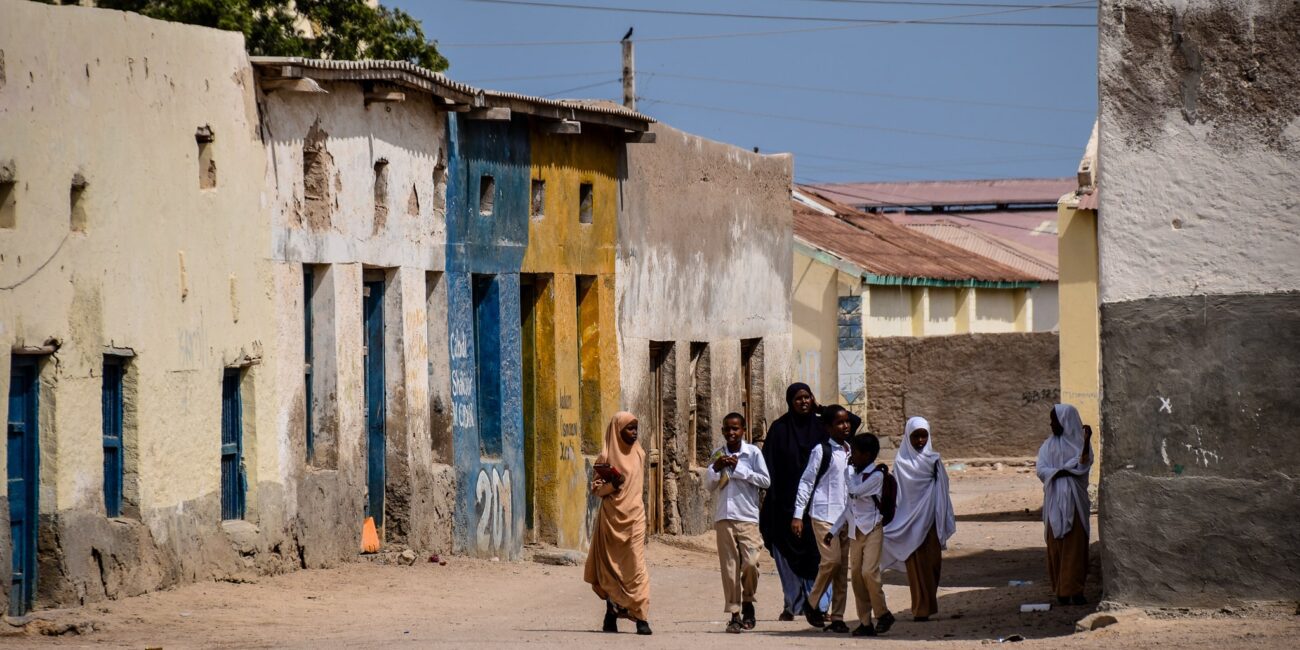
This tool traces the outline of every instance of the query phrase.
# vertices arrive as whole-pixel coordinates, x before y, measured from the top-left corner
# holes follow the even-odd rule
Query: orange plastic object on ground
[[[361,545],[361,551],[364,553],[377,553],[381,547],[373,517],[367,517],[363,526]]]

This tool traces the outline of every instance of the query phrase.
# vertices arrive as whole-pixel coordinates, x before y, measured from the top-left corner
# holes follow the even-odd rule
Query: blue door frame
[[[102,431],[105,511],[108,517],[117,517],[121,515],[123,499],[124,465],[123,432],[123,407],[124,403],[123,384],[125,366],[123,358],[106,355],[104,359],[102,383]]]
[[[386,441],[385,433],[386,401],[384,344],[384,320],[383,305],[385,285],[384,280],[364,281],[363,312],[363,327],[365,347],[364,374],[364,388],[366,409],[367,455],[367,484],[368,494],[366,514],[373,518],[377,529],[384,524],[385,469]]]
[[[245,518],[246,479],[242,455],[242,398],[240,384],[242,373],[240,369],[226,369],[223,374],[222,387],[221,458],[221,507],[223,520],[236,520]]]
[[[11,531],[12,574],[10,590],[9,615],[20,616],[28,612],[33,604],[37,578],[37,531],[39,515],[39,434],[38,419],[39,379],[37,361],[35,357],[12,356],[8,409],[7,444],[7,465],[9,518]]]

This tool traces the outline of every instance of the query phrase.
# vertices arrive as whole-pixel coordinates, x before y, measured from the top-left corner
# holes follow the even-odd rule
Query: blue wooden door
[[[223,520],[231,520],[242,519],[245,514],[245,502],[246,484],[242,456],[242,403],[240,391],[241,370],[237,369],[228,369],[224,372],[222,384],[221,461],[221,507]]]
[[[12,576],[10,590],[9,615],[22,616],[32,607],[36,584],[39,469],[38,392],[38,378],[36,358],[14,356],[11,367],[11,380],[9,393],[7,439],[8,500],[11,535]]]
[[[367,486],[368,490],[367,515],[373,517],[376,527],[382,527],[384,518],[385,462],[386,445],[385,432],[385,408],[384,323],[383,306],[384,280],[364,282],[363,311],[363,330],[365,350],[364,371],[364,382],[367,442]]]
[[[108,517],[117,517],[121,515],[122,501],[123,469],[124,465],[122,437],[123,415],[123,385],[124,365],[120,359],[106,355],[103,368],[102,395],[102,431],[105,509]]]

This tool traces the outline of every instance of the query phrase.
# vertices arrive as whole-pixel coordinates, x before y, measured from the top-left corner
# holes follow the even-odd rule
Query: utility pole
[[[632,36],[634,28],[630,28],[621,40],[622,52],[622,71],[623,105],[632,110],[636,109],[634,54]]]

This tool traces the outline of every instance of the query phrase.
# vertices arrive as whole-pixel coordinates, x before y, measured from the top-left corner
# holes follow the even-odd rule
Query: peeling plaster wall
[[[258,95],[263,110],[273,254],[277,270],[277,320],[286,360],[278,383],[281,464],[308,565],[325,566],[355,554],[367,493],[361,287],[363,268],[386,269],[385,305],[386,375],[384,542],[437,551],[451,550],[454,481],[449,466],[435,461],[434,440],[451,437],[446,418],[432,418],[431,405],[450,403],[447,339],[429,340],[430,320],[446,321],[445,293],[430,293],[429,274],[443,272],[446,246],[446,118],[426,94],[408,93],[405,102],[366,104],[360,83],[322,83],[325,93],[272,92]],[[313,427],[318,433],[314,461],[307,462],[304,375],[304,264],[314,265],[315,274],[331,274],[313,299],[314,373],[329,373],[336,392],[315,390]]]
[[[686,432],[692,389],[689,358],[690,342],[708,342],[710,357],[709,423],[713,423],[713,445],[722,444],[717,428],[727,411],[742,411],[741,340],[763,338],[762,421],[750,424],[763,430],[785,410],[784,395],[791,369],[792,214],[790,209],[791,157],[784,155],[761,155],[705,139],[657,123],[653,128],[657,143],[627,146],[627,180],[624,184],[616,278],[623,406],[644,418],[651,408],[649,342],[674,341],[673,431],[678,432],[663,448],[667,532],[697,534],[713,526],[709,495],[702,489],[701,469],[694,466]]]
[[[16,180],[16,224],[0,230],[0,389],[8,393],[11,348],[57,342],[58,350],[41,364],[41,466],[38,607],[72,606],[245,571],[278,572],[300,564],[286,519],[288,504],[277,447],[276,376],[271,237],[260,212],[264,159],[250,70],[239,34],[150,20],[134,14],[6,0],[0,4],[0,38],[5,80],[0,97],[0,159]],[[127,456],[136,476],[138,514],[109,520],[104,511],[101,397],[103,355],[108,345],[135,350],[126,374],[133,386]],[[242,383],[248,520],[222,525],[219,504],[222,369],[250,361]],[[197,130],[210,127],[216,187],[202,190]],[[68,187],[78,173],[85,180],[84,229],[72,233]],[[9,566],[9,527],[0,525],[0,565]]]
[[[534,355],[524,360],[526,373],[531,363],[534,397],[524,400],[527,417],[532,417],[531,456],[525,457],[533,498],[533,531],[537,539],[566,548],[587,549],[598,500],[589,497],[590,467],[602,443],[605,424],[619,408],[619,365],[614,306],[614,260],[618,227],[619,174],[623,151],[620,133],[585,124],[583,135],[550,135],[533,123],[530,133],[531,181],[544,183],[542,206],[530,205],[527,245],[521,271],[540,276],[532,331],[521,334],[533,337]],[[576,276],[586,276],[591,284],[587,316],[596,315],[580,324]],[[591,223],[581,223],[582,184],[591,185]]]
[[[453,115],[448,117],[449,169],[447,220],[447,272],[448,328],[452,390],[454,464],[457,475],[455,526],[456,551],[484,557],[518,558],[522,551],[526,504],[522,403],[520,269],[528,239],[529,139],[527,124],[520,116],[507,123],[460,119]],[[484,423],[479,405],[480,356],[490,348],[476,349],[476,317],[487,333],[483,337],[499,355],[499,365],[486,370],[497,375],[495,405],[487,415],[499,420],[500,454],[484,453]],[[495,312],[476,316],[473,287],[476,277],[492,286],[498,297]],[[480,210],[480,190],[485,176],[491,176],[496,186],[491,215]]]
[[[1232,600],[1293,598],[1300,589],[1300,525],[1293,513],[1300,510],[1300,485],[1297,481],[1300,375],[1300,229],[1296,228],[1300,175],[1300,5],[1288,0],[1109,2],[1100,9],[1100,206],[1097,223],[1100,255],[1101,414],[1105,439],[1100,506],[1104,590],[1111,600],[1142,604],[1216,605]]]

